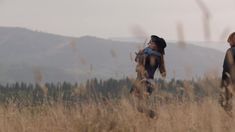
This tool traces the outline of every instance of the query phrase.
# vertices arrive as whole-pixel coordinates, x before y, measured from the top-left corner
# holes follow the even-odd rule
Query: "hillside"
[[[69,37],[34,31],[22,28],[18,28],[0,27],[0,75],[0,82],[10,82],[19,81],[34,82],[34,68],[40,69],[44,81],[50,81],[54,82],[61,81],[79,82],[91,78],[96,77],[106,79],[111,77],[116,78],[120,78],[128,76],[135,76],[135,63],[131,60],[134,58],[134,54],[142,44],[135,42],[122,42],[88,36],[81,37],[79,38]],[[216,69],[220,74],[221,70],[224,53],[211,49],[188,44],[186,48],[179,48],[177,44],[172,43],[168,43],[168,46],[166,50],[166,61],[168,74],[168,78],[176,77],[182,79],[188,79],[192,77],[199,77],[205,74],[205,72]]]

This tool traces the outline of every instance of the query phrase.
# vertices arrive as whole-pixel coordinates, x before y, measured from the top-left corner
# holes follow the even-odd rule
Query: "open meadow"
[[[32,92],[28,92],[24,95],[24,91],[31,90],[22,88],[27,86],[25,85],[19,85],[18,90],[14,93],[5,91],[4,95],[8,95],[9,97],[1,95],[0,118],[0,131],[5,132],[79,132],[111,132],[141,132],[145,131],[152,132],[196,132],[200,131],[207,132],[233,132],[235,128],[234,123],[235,123],[234,116],[235,111],[233,110],[229,113],[225,112],[218,102],[218,79],[201,79],[196,82],[176,81],[165,82],[161,89],[156,90],[146,104],[140,106],[142,110],[139,109],[139,101],[129,94],[127,87],[122,89],[118,95],[105,94],[99,91],[106,86],[115,80],[103,81],[103,88],[98,85],[102,83],[95,84],[100,87],[98,92],[92,88],[88,88],[84,89],[85,86],[79,85],[81,86],[71,85],[70,89],[68,84],[59,85],[61,90],[55,88],[62,93],[56,93],[50,90],[51,85],[48,84],[47,91],[34,88]],[[184,89],[179,96],[171,92],[169,92],[182,88]],[[125,87],[128,81],[116,81],[116,84],[121,84]],[[148,110],[154,110],[154,116],[152,119]],[[18,85],[10,85],[10,89]],[[30,93],[37,97],[37,99],[32,97]],[[3,92],[5,88],[1,87],[1,91]],[[91,84],[87,84],[86,87],[91,86]],[[90,82],[94,84],[94,80]],[[167,91],[163,89],[168,88]],[[42,96],[39,96],[41,92]]]

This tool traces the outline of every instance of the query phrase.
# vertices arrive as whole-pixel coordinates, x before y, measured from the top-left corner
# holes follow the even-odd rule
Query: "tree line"
[[[41,105],[46,103],[51,104],[59,102],[62,102],[67,104],[76,103],[87,101],[92,99],[94,100],[102,98],[119,98],[123,96],[129,96],[129,91],[131,88],[134,80],[127,78],[118,80],[114,79],[102,80],[95,78],[88,80],[83,84],[64,82],[53,83],[37,84],[32,84],[21,82],[12,83],[10,84],[0,85],[0,104],[8,104],[12,103],[22,105]],[[197,79],[195,82],[193,79],[189,81],[172,79],[168,81],[165,81],[161,79],[155,80],[158,85],[158,89],[156,94],[166,95],[167,96],[162,98],[168,98],[170,97],[182,99],[182,97],[188,98],[193,96],[194,99],[198,99],[202,98],[206,96],[214,96],[218,93],[219,87],[219,78],[210,79],[208,78],[204,78],[202,79]]]

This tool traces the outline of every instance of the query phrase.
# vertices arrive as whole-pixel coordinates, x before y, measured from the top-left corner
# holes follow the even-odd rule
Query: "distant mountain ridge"
[[[104,79],[111,78],[120,78],[128,76],[135,77],[135,62],[133,62],[134,52],[138,51],[138,47],[143,47],[143,45],[136,42],[122,42],[89,36],[79,37],[81,38],[69,37],[35,31],[22,28],[18,28],[0,27],[0,82],[13,82],[17,81],[34,82],[34,70],[36,66],[40,70],[43,77],[43,81],[54,82],[62,81],[79,82],[86,80],[86,79],[95,77]],[[178,47],[177,44],[168,43],[168,46],[166,50],[166,62],[168,74],[168,78],[175,77],[181,79],[187,79],[193,77],[199,77],[206,73],[208,70],[215,69],[219,72],[221,72],[222,62],[224,57],[223,53],[216,50],[196,46],[188,44],[185,49]]]

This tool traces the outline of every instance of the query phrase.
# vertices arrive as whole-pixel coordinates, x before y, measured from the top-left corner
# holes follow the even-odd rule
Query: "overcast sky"
[[[144,34],[148,35],[152,34],[156,34],[170,40],[177,40],[177,32],[176,27],[177,23],[182,23],[185,31],[185,39],[191,41],[197,40],[198,41],[204,40],[203,33],[203,14],[195,0],[0,0],[0,26],[13,26],[30,28],[30,29],[71,36],[79,37],[85,35],[89,35],[106,38],[115,37],[133,37]],[[235,31],[235,0],[203,0],[212,14],[211,23],[212,40],[217,41],[222,37],[232,31]]]

